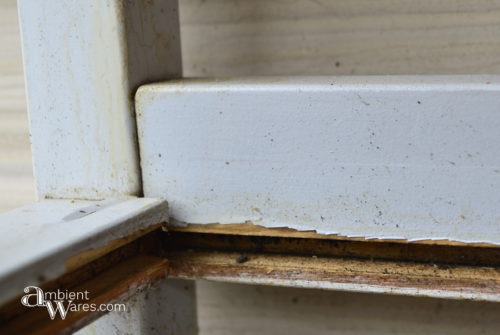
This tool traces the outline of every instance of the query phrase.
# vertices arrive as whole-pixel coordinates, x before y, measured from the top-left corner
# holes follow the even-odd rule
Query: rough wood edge
[[[93,261],[108,254],[113,251],[125,245],[130,243],[139,238],[147,234],[160,228],[165,223],[158,223],[160,224],[153,225],[135,232],[127,236],[113,240],[101,247],[88,249],[72,256],[65,260],[65,265],[67,272],[72,271],[92,262]]]
[[[222,224],[218,223],[202,224],[184,224],[171,220],[171,223],[165,227],[168,231],[189,232],[212,234],[243,235],[241,236],[261,236],[278,237],[297,238],[320,239],[355,241],[364,241],[376,243],[385,243],[390,242],[406,244],[418,244],[435,245],[456,246],[479,247],[489,247],[500,248],[500,245],[488,243],[467,243],[458,241],[444,240],[417,240],[411,241],[403,239],[367,239],[363,237],[351,237],[335,234],[320,234],[315,231],[300,231],[295,229],[283,227],[275,228],[269,228],[261,226],[249,221],[241,224]]]

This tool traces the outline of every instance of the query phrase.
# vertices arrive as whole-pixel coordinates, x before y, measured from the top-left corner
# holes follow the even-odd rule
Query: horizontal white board
[[[240,223],[248,221],[268,227],[284,227],[368,238],[439,239],[500,244],[500,76],[471,76],[416,77],[332,77],[258,78],[218,80],[186,80],[147,85],[139,89],[136,99],[144,189],[145,196],[165,198],[169,203],[171,216],[178,221],[190,223]]]

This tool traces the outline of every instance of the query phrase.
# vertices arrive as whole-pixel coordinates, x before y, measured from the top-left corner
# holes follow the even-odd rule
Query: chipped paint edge
[[[39,284],[54,279],[67,272],[73,270],[75,266],[84,264],[92,260],[92,256],[85,260],[74,261],[84,253],[94,249],[98,254],[101,248],[107,249],[111,244],[111,250],[115,249],[114,244],[121,239],[126,239],[127,236],[133,235],[137,238],[150,231],[152,227],[157,227],[159,223],[168,221],[168,205],[166,200],[146,198],[133,198],[118,202],[115,206],[123,206],[120,217],[102,222],[101,227],[88,232],[82,231],[82,234],[73,240],[60,243],[44,253],[40,253],[35,249],[30,249],[31,258],[22,260],[15,267],[4,271],[0,280],[0,304],[20,294],[25,286]],[[30,233],[26,231],[15,240],[26,240]],[[42,204],[46,201],[71,201],[69,200],[46,200],[39,203]],[[81,218],[93,219],[92,214]],[[57,235],[65,233],[57,230]],[[130,213],[123,214],[128,208]],[[135,202],[141,206],[132,206]],[[71,221],[64,224],[73,225]],[[28,246],[20,246],[20,248],[29,247]]]

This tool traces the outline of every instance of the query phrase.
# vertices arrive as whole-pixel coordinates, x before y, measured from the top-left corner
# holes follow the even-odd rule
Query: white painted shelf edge
[[[133,197],[119,200],[109,199],[101,201],[61,200],[46,200],[16,209],[0,216],[0,228],[2,232],[0,239],[1,249],[5,251],[0,254],[0,304],[22,293],[25,286],[56,278],[66,272],[65,263],[67,259],[84,251],[104,246],[108,243],[167,220],[168,216],[168,207],[165,200]]]

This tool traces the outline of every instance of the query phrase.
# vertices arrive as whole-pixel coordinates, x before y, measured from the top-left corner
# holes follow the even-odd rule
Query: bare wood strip
[[[377,292],[389,294],[402,294],[446,298],[500,301],[500,272],[496,268],[478,267],[442,267],[425,264],[332,258],[249,253],[243,256],[239,253],[202,251],[170,252],[170,275],[188,279],[200,278],[239,283],[331,289],[367,292]]]
[[[361,237],[350,237],[334,234],[319,234],[314,231],[301,231],[285,227],[279,228],[268,228],[249,222],[242,224],[222,224],[218,223],[202,224],[189,224],[185,226],[181,226],[176,223],[171,224],[166,228],[170,231],[215,234],[237,235],[250,236],[262,236],[277,237],[319,239],[343,240],[348,241],[367,241],[377,243],[382,243],[391,242],[409,244],[444,245],[453,246],[484,247],[489,247],[500,248],[500,245],[485,243],[468,243],[446,240],[426,240],[410,241],[402,239],[368,239]]]
[[[374,243],[367,241],[355,241],[343,240],[265,236],[234,235],[222,234],[209,234],[178,231],[170,233],[170,237],[166,243],[166,248],[173,250],[191,249],[202,250],[236,252],[254,252],[287,255],[301,255],[331,257],[338,257],[362,259],[374,259],[401,262],[419,262],[433,264],[439,264],[443,266],[454,265],[481,266],[500,267],[500,248],[437,245],[385,242]]]

